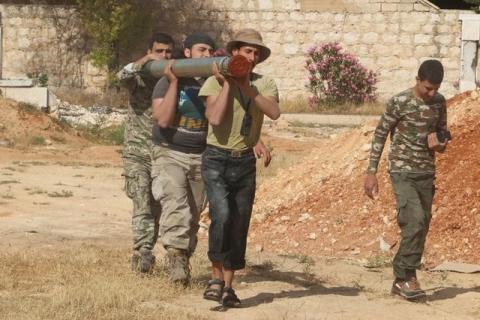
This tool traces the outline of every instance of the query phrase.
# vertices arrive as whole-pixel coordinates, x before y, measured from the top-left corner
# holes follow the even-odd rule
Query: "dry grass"
[[[306,154],[301,152],[276,152],[276,150],[272,150],[273,157],[269,167],[265,168],[263,163],[263,159],[259,159],[257,162],[257,186],[264,182],[268,179],[276,176],[279,169],[283,169],[288,168],[295,164],[300,160],[304,158]]]
[[[122,88],[118,90],[114,88],[102,94],[92,93],[87,92],[81,89],[74,89],[70,88],[66,89],[59,88],[55,93],[60,100],[68,102],[72,104],[79,105],[86,107],[90,107],[96,105],[104,105],[109,106],[115,108],[124,108],[127,106],[128,96],[128,92]]]
[[[197,315],[180,310],[169,310],[165,303],[188,290],[197,290],[200,296],[200,285],[195,282],[192,289],[179,288],[171,285],[161,270],[157,269],[153,275],[143,277],[129,271],[130,250],[103,248],[91,245],[83,245],[66,249],[45,249],[39,250],[1,249],[0,254],[0,318],[7,320],[32,319],[113,319],[117,320],[128,319],[205,319]],[[198,277],[198,271],[206,273],[206,268],[201,261],[193,260],[194,277]]]
[[[351,104],[339,105],[333,106],[321,105],[314,107],[310,106],[307,99],[302,96],[298,96],[290,99],[284,99],[280,101],[280,106],[282,113],[308,113],[331,114],[342,114],[365,115],[378,115],[382,114],[385,108],[384,103],[379,102],[360,105]]]

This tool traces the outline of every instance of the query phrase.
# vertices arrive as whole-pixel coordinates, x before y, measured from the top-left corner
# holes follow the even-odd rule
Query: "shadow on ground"
[[[330,295],[357,296],[361,290],[359,288],[342,286],[332,287],[327,287],[323,285],[321,280],[315,277],[311,274],[307,272],[283,271],[277,270],[268,265],[259,265],[251,267],[247,275],[238,276],[238,281],[249,283],[265,281],[270,281],[283,282],[291,284],[298,288],[290,290],[286,290],[276,293],[262,292],[242,300],[242,308],[248,308],[257,306],[263,304],[271,303],[277,299],[292,299],[318,295]],[[213,311],[226,311],[223,307],[216,307],[211,309]]]
[[[480,293],[480,286],[476,286],[476,287],[469,288],[449,287],[443,288],[439,288],[439,290],[434,291],[432,295],[427,296],[427,301],[429,302],[441,300],[452,299],[456,297],[458,295],[467,293],[472,292]]]

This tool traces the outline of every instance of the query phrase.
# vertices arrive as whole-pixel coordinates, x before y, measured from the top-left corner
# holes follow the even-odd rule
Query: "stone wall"
[[[306,95],[305,81],[306,77],[304,52],[312,45],[334,41],[340,42],[345,50],[358,56],[363,64],[379,73],[378,89],[382,99],[414,84],[414,78],[419,65],[424,59],[433,58],[441,60],[447,71],[441,91],[449,97],[457,92],[454,86],[460,75],[460,50],[461,24],[458,19],[459,11],[439,10],[427,1],[419,0],[257,0],[158,0],[157,29],[172,33],[178,41],[188,33],[199,30],[210,32],[222,46],[239,28],[252,27],[261,32],[267,45],[272,48],[272,57],[258,67],[258,71],[273,76],[279,86],[282,98],[292,98],[299,94]],[[3,77],[21,77],[31,70],[48,73],[50,86],[69,86],[103,89],[105,81],[104,73],[90,65],[86,56],[88,46],[72,7],[21,5],[6,5],[1,5],[3,41]],[[127,56],[125,60],[136,59],[146,51],[142,47],[137,53]]]
[[[10,79],[32,77],[42,74],[48,74],[48,84],[50,88],[65,87],[85,88],[91,91],[100,91],[105,85],[105,73],[92,66],[87,58],[88,46],[84,33],[75,14],[74,7],[68,7],[51,5],[47,6],[39,5],[16,5],[0,4],[2,44],[2,67],[1,74],[3,79]]]
[[[311,45],[334,41],[339,42],[345,50],[356,55],[365,66],[379,73],[378,89],[381,97],[385,98],[414,84],[414,78],[421,62],[429,57],[439,59],[444,65],[446,73],[441,91],[449,97],[457,92],[454,86],[460,75],[460,50],[461,24],[458,19],[459,11],[440,10],[426,1],[400,0],[354,0],[332,1],[300,0],[212,0],[202,9],[214,11],[219,16],[228,21],[229,32],[245,27],[253,27],[261,32],[266,43],[272,50],[272,57],[257,69],[274,77],[277,81],[283,97],[292,97],[298,94],[305,94],[306,90],[304,86],[306,74],[303,68],[305,59],[304,53]]]

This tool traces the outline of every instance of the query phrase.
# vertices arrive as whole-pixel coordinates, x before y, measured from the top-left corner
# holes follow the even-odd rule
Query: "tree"
[[[464,2],[471,4],[473,4],[472,10],[475,10],[476,13],[480,13],[480,0],[464,0]]]
[[[78,5],[78,11],[86,32],[93,40],[94,44],[90,54],[91,59],[94,65],[98,67],[106,67],[111,74],[118,68],[121,54],[129,51],[140,43],[145,41],[150,35],[152,28],[152,11],[150,7],[152,1],[134,0],[76,0]]]

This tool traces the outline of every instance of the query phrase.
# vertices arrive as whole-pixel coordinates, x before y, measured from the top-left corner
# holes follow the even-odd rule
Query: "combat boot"
[[[401,284],[401,288],[399,291],[399,295],[406,299],[407,300],[416,300],[421,299],[426,297],[426,293],[425,291],[421,289],[420,285],[417,279],[415,270],[407,270],[406,273],[406,277],[405,281]]]
[[[180,249],[168,248],[167,252],[169,271],[169,277],[171,281],[175,283],[179,283],[184,285],[188,285],[190,278],[190,274],[189,257],[186,251]]]
[[[146,249],[142,249],[139,251],[135,251],[132,256],[132,270],[137,272],[144,273],[152,273],[155,262],[155,257],[152,252],[151,250]]]

